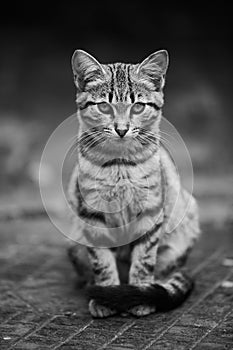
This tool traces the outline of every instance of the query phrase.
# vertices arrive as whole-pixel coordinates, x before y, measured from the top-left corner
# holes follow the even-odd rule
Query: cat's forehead
[[[128,94],[133,93],[134,88],[132,79],[131,75],[132,67],[130,64],[118,63],[114,63],[116,64],[111,64],[107,65],[107,67],[109,74],[109,87],[111,92],[115,98],[116,101],[124,101],[128,99],[129,98]]]
[[[132,71],[135,67],[135,65],[131,64],[123,63],[119,63],[112,63],[104,65],[103,63],[103,67],[107,68],[110,72],[112,76],[119,81],[127,81],[128,78]]]
[[[113,63],[111,64],[102,64],[102,66],[107,73],[104,80],[99,82],[95,84],[88,84],[87,82],[86,91],[89,93],[96,99],[102,98],[106,99],[110,102],[116,103],[121,102],[129,103],[133,103],[139,99],[146,102],[148,100],[155,100],[158,93],[155,93],[154,86],[149,80],[140,80],[137,73],[138,64],[122,63]]]
[[[144,85],[139,82],[135,73],[138,66],[133,64],[123,63],[115,63],[111,64],[103,65],[103,66],[108,72],[108,80],[107,84],[102,92],[110,93],[113,99],[117,102],[133,102],[139,93],[143,94],[145,96],[149,96],[152,92],[149,86]]]

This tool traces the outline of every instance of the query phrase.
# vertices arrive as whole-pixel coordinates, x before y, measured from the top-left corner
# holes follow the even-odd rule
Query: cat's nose
[[[119,128],[116,124],[115,126],[115,130],[120,137],[123,138],[126,134],[128,132],[129,128],[128,126],[124,128]]]

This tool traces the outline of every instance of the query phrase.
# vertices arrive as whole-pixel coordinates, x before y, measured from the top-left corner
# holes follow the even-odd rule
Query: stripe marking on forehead
[[[130,71],[130,63],[127,68],[128,78],[128,84],[129,96],[131,100],[132,103],[136,102],[135,101],[135,94],[133,90],[133,85],[131,80]]]
[[[112,68],[113,68],[114,76],[113,74],[114,84],[114,92],[116,100],[117,101],[124,101],[127,93],[128,88],[127,83],[127,75],[126,64],[116,63],[118,64],[114,64]]]
[[[109,98],[109,102],[111,103],[113,99],[114,93],[114,73],[113,69],[111,65],[108,65],[108,67],[111,73],[110,87]]]

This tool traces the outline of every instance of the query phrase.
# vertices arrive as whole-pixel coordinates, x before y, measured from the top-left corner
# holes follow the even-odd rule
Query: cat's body
[[[90,299],[89,308],[92,315],[102,317],[126,311],[141,317],[158,309],[164,309],[176,306],[187,296],[192,286],[190,278],[180,272],[171,275],[175,268],[179,267],[191,248],[199,233],[196,203],[192,196],[181,187],[175,165],[167,152],[160,144],[159,124],[161,119],[161,108],[163,104],[163,93],[164,79],[167,67],[167,51],[159,51],[138,65],[123,64],[101,65],[91,56],[80,50],[75,52],[72,63],[77,89],[78,117],[80,124],[78,149],[78,163],[73,173],[69,187],[70,201],[76,214],[74,218],[74,227],[77,232],[77,239],[83,235],[88,245],[87,251],[96,286],[89,290]],[[116,260],[125,250],[130,265],[127,285],[121,285],[118,272]],[[70,249],[70,256],[78,270],[81,263],[80,245]],[[113,247],[127,243],[126,247],[115,249],[102,247]]]

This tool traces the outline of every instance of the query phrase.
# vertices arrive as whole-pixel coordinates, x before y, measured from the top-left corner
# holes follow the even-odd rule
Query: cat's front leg
[[[155,283],[155,269],[157,257],[157,252],[159,239],[161,232],[161,225],[157,225],[152,231],[147,233],[137,242],[133,248],[131,256],[131,265],[129,273],[129,284],[138,286],[138,287],[142,288]],[[155,307],[147,305],[138,305],[129,310],[129,312],[137,316],[144,316],[149,314],[155,312]]]
[[[88,253],[94,276],[94,281],[96,285],[102,286],[119,285],[120,283],[115,257],[113,253],[110,249],[106,248],[96,248],[88,247]],[[89,303],[89,311],[93,317],[101,317],[101,318],[116,314],[116,311],[110,308],[100,305],[92,298]]]
[[[115,257],[113,253],[110,249],[106,248],[100,248],[88,247],[87,250],[88,251],[88,255],[92,268],[94,276],[94,280],[96,285],[104,286],[115,285],[119,285],[120,283]]]

